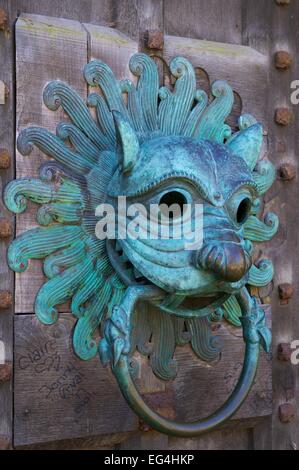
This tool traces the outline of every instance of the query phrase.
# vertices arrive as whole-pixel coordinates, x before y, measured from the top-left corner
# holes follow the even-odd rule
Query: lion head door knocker
[[[98,350],[103,364],[109,363],[125,398],[136,413],[158,431],[179,436],[195,436],[213,428],[232,416],[244,401],[253,383],[257,368],[260,345],[267,351],[270,344],[270,333],[265,324],[264,313],[257,299],[251,296],[247,286],[262,286],[268,284],[274,275],[270,260],[261,260],[257,266],[252,263],[253,242],[269,240],[278,229],[278,218],[269,212],[262,222],[259,218],[262,210],[261,197],[271,186],[275,178],[275,169],[267,159],[259,160],[263,139],[262,127],[250,114],[239,117],[239,131],[234,133],[225,121],[231,111],[234,99],[232,89],[225,81],[216,81],[212,86],[212,101],[203,90],[197,90],[194,69],[186,59],[177,56],[170,62],[170,72],[176,79],[173,91],[159,85],[156,63],[145,54],[137,53],[130,59],[130,71],[139,78],[136,86],[129,80],[118,82],[107,64],[97,60],[86,65],[84,75],[88,84],[101,90],[88,96],[87,105],[96,109],[97,121],[93,118],[82,99],[65,82],[53,81],[45,87],[43,97],[45,105],[53,111],[62,106],[72,122],[59,123],[56,136],[41,127],[30,127],[20,132],[17,145],[21,154],[29,155],[34,144],[52,159],[41,165],[39,178],[20,179],[10,182],[4,191],[7,208],[16,213],[24,212],[28,199],[41,205],[37,212],[37,220],[41,227],[27,231],[13,241],[8,252],[8,261],[11,268],[19,273],[27,269],[29,259],[44,259],[43,269],[48,280],[38,292],[35,303],[35,313],[43,324],[53,324],[58,318],[57,305],[71,300],[71,311],[77,318],[73,341],[75,353],[84,360],[94,357]],[[192,423],[182,423],[169,420],[156,413],[147,406],[135,387],[130,357],[136,349],[150,358],[151,368],[160,379],[167,380],[176,376],[176,366],[173,357],[176,346],[190,341],[195,354],[203,361],[212,361],[220,352],[210,327],[212,320],[220,321],[222,317],[237,326],[241,326],[246,347],[243,369],[237,385],[224,405],[210,416]],[[107,214],[98,215],[97,208],[105,203],[119,212],[119,200],[147,208],[152,204],[160,208],[173,203],[183,207],[202,207],[202,244],[196,249],[187,248],[184,237],[120,237],[121,226],[116,216],[116,239],[97,237],[97,225]],[[99,348],[92,336],[100,326],[102,333]],[[188,222],[195,223],[195,213],[192,208]],[[132,218],[128,212],[122,221],[128,225]],[[162,224],[158,209],[157,227]],[[135,309],[137,301],[143,308]],[[172,225],[177,220],[173,213]]]

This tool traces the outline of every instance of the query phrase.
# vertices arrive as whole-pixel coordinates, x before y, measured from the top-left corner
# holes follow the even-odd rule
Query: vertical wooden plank
[[[298,249],[299,190],[298,173],[296,179],[289,182],[278,180],[272,202],[277,208],[281,222],[280,237],[280,244],[275,254],[275,270],[274,295],[273,349],[274,353],[273,366],[274,401],[272,426],[273,430],[273,449],[290,450],[299,449],[299,368],[289,362],[278,361],[277,350],[279,343],[287,343],[299,338],[298,304],[299,300],[298,280],[299,276],[299,264],[297,255]],[[274,3],[271,23],[273,38],[270,53],[272,58],[277,50],[288,50],[294,59],[293,67],[286,71],[281,71],[272,66],[269,111],[269,117],[273,119],[275,109],[279,107],[289,107],[294,113],[294,124],[284,127],[273,123],[271,133],[271,154],[275,160],[277,168],[284,162],[288,161],[298,168],[299,150],[298,146],[299,142],[298,134],[299,107],[291,105],[290,96],[291,92],[290,85],[293,80],[297,80],[299,76],[298,49],[298,24],[299,6],[298,2],[293,2],[284,8]],[[295,289],[293,297],[287,305],[281,305],[277,292],[278,285],[286,282],[293,284]],[[281,422],[279,415],[279,407],[286,403],[293,405],[295,414],[294,419],[288,423]]]
[[[48,16],[65,18],[66,19],[71,19],[82,22],[94,22],[102,24],[107,24],[113,21],[114,0],[50,0],[52,1],[44,0],[12,0],[12,2],[16,4],[18,13],[38,14]]]
[[[195,39],[202,39],[237,44],[241,44],[241,0],[227,0],[223,1],[215,0],[200,0],[196,1],[190,0],[164,0],[164,10],[165,32],[168,35],[187,37]]]
[[[6,149],[11,159],[11,164],[9,168],[5,169],[0,169],[0,195],[5,186],[14,176],[14,130],[15,104],[14,83],[13,79],[14,73],[14,48],[13,25],[16,12],[13,4],[8,0],[0,0],[0,6],[7,15],[7,27],[0,31],[0,78],[7,86],[9,93],[3,105],[0,105],[0,147]],[[0,448],[11,447],[13,430],[12,423],[12,377],[0,385]],[[3,361],[12,363],[13,359],[13,306],[0,311],[0,332],[1,350],[5,357],[0,357],[0,369]],[[14,275],[9,269],[6,262],[6,250],[11,237],[4,239],[0,239],[0,289],[13,293],[14,287]],[[6,209],[0,197],[0,217],[6,217],[14,230],[14,217]]]
[[[57,124],[61,121],[67,119],[61,110],[54,112],[47,109],[42,100],[43,87],[52,80],[59,79],[69,83],[85,100],[87,93],[87,87],[82,75],[82,71],[87,59],[87,35],[85,30],[79,22],[64,19],[22,14],[19,18],[16,25],[16,75],[17,91],[16,128],[17,136],[22,129],[32,125],[44,127],[54,133]],[[16,274],[16,300],[15,309],[16,313],[33,313],[34,301],[37,291],[44,281],[41,264],[39,261],[32,261],[26,273]],[[16,174],[17,178],[37,175],[40,164],[47,158],[35,147],[29,156],[24,157],[17,152],[16,161]],[[36,225],[35,218],[36,206],[32,205],[29,211],[17,218],[17,234],[29,229]]]

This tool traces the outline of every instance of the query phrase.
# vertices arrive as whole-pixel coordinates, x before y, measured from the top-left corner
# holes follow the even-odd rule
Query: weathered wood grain
[[[60,109],[54,112],[47,109],[42,100],[43,87],[51,80],[60,79],[70,84],[85,99],[87,95],[87,87],[82,75],[82,71],[87,59],[87,33],[81,24],[75,21],[36,15],[22,14],[16,24],[16,75],[17,91],[16,126],[17,136],[22,129],[32,125],[44,127],[54,133],[59,122],[68,119]],[[44,281],[41,262],[33,260],[25,273],[16,275],[15,313],[32,313],[34,309],[34,301],[37,291]],[[17,152],[16,161],[16,177],[22,177],[36,176],[40,165],[47,157],[35,147],[30,155],[24,157]],[[32,204],[29,211],[25,214],[17,217],[17,234],[36,226],[35,217],[36,206]]]
[[[235,115],[240,113],[240,106],[243,113],[251,113],[260,121],[264,124],[267,120],[264,102],[264,97],[267,90],[269,60],[267,56],[260,53],[249,47],[187,38],[165,35],[164,56],[167,61],[177,55],[181,55],[185,57],[192,63],[194,67],[202,69],[206,72],[210,85],[216,80],[220,79],[228,82],[237,96],[237,108]],[[242,106],[238,105],[239,100]]]
[[[72,351],[71,339],[74,320],[71,315],[63,314],[54,326],[43,326],[34,315],[18,315],[15,320],[15,446],[40,442],[104,434],[125,432],[137,429],[137,418],[123,399],[116,382],[109,368],[105,369],[101,366],[98,356],[93,360],[85,362],[77,358]]]
[[[187,0],[183,1],[179,0],[164,0],[164,12],[165,34],[200,39],[239,44],[241,43],[242,19],[241,7],[244,2],[240,0],[195,0]]]
[[[212,365],[208,365],[195,358],[190,348],[186,347],[177,349],[179,368],[178,377],[166,387],[173,390],[176,397],[176,414],[179,420],[190,421],[206,416],[212,412],[226,400],[236,384],[243,365],[244,349],[244,343],[242,337],[241,329],[229,326],[225,323],[221,323],[216,333],[223,345],[221,360]],[[231,420],[265,416],[271,414],[272,408],[271,354],[261,353],[258,372],[252,389],[248,397],[240,409]],[[270,312],[267,307],[268,322],[270,322]]]

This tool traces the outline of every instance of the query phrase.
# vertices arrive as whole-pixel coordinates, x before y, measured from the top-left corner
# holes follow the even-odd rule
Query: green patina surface
[[[191,53],[197,54],[202,53],[209,53],[214,54],[218,56],[222,56],[226,60],[238,59],[242,59],[253,60],[252,58],[253,50],[247,46],[235,45],[226,43],[222,43],[210,41],[193,39],[185,38],[181,38],[171,37],[171,42],[173,49],[178,52],[181,50],[186,52],[186,49]],[[260,53],[254,50],[254,59],[255,63],[260,61],[261,63],[265,63],[265,57]],[[167,35],[166,37],[166,45],[167,43]]]
[[[100,327],[102,339],[98,348],[103,364],[110,362],[125,397],[138,414],[156,428],[170,434],[185,436],[197,435],[219,424],[232,415],[244,400],[254,380],[260,344],[268,351],[270,343],[270,333],[265,324],[264,313],[256,299],[251,296],[247,287],[268,285],[274,275],[271,260],[260,260],[258,265],[252,264],[254,243],[272,239],[278,228],[278,219],[272,212],[261,218],[261,197],[271,186],[275,178],[275,169],[267,159],[259,160],[263,139],[262,125],[249,115],[240,115],[238,132],[233,133],[226,120],[231,111],[234,99],[233,90],[226,82],[219,80],[212,85],[212,97],[197,89],[194,68],[184,57],[175,57],[170,64],[170,71],[176,79],[174,89],[160,88],[157,66],[147,55],[139,53],[132,56],[129,66],[132,73],[138,77],[137,87],[128,80],[117,81],[111,69],[102,61],[93,61],[86,65],[84,75],[87,83],[96,89],[85,103],[76,92],[63,82],[53,81],[45,87],[43,97],[46,106],[54,112],[61,106],[71,119],[71,123],[60,123],[55,135],[42,128],[30,127],[20,133],[17,144],[20,154],[29,155],[34,145],[53,159],[40,166],[39,178],[26,178],[10,182],[4,192],[5,203],[10,210],[18,214],[26,210],[28,199],[38,204],[37,221],[41,226],[22,234],[9,246],[8,259],[10,267],[18,272],[24,272],[30,259],[43,259],[47,281],[38,292],[35,305],[36,316],[46,325],[58,320],[57,305],[70,300],[72,313],[77,319],[73,341],[75,351],[80,358],[87,360],[97,355],[98,345],[94,339],[96,330]],[[243,373],[230,399],[216,414],[191,426],[167,422],[149,410],[138,395],[129,378],[129,358],[135,349],[149,357],[153,372],[164,381],[174,378],[177,371],[174,355],[176,347],[190,342],[194,352],[202,361],[213,362],[219,355],[220,349],[212,332],[211,321],[223,320],[242,327],[246,350]],[[118,196],[126,196],[133,202],[140,201],[147,206],[173,193],[193,205],[200,201],[203,217],[203,239],[201,245],[192,250],[186,248],[184,236],[181,240],[156,238],[147,242],[129,238],[106,242],[96,236],[96,226],[103,216],[96,215],[97,206],[107,202],[116,207]],[[242,53],[244,48],[224,48],[201,42],[209,51]],[[96,108],[97,121],[91,117],[88,106]],[[137,301],[143,302],[136,313],[134,306]],[[35,29],[35,25],[24,20],[26,27]],[[51,25],[42,25],[41,29],[51,29]],[[55,27],[52,34],[57,34],[60,29]]]

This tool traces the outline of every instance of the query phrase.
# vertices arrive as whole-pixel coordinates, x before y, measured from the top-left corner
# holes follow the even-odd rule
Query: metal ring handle
[[[246,398],[250,390],[255,378],[257,368],[259,353],[259,344],[254,344],[247,342],[243,368],[240,377],[236,386],[229,398],[218,410],[209,416],[194,422],[186,423],[178,422],[170,420],[160,415],[151,409],[144,401],[137,390],[129,372],[128,356],[122,356],[116,366],[112,367],[113,372],[117,380],[122,393],[130,406],[139,417],[153,428],[160,432],[179,437],[194,437],[208,431],[221,424],[232,416],[240,407]]]
[[[242,321],[244,339],[246,346],[242,371],[236,386],[227,400],[221,407],[208,417],[189,423],[177,422],[166,418],[153,411],[145,402],[137,390],[130,373],[128,349],[118,354],[112,366],[112,370],[116,378],[123,396],[137,415],[153,428],[160,432],[179,437],[194,437],[211,430],[231,417],[240,407],[246,398],[254,382],[258,364],[261,337],[264,333],[263,330],[267,329],[264,323],[264,314],[247,292],[243,291],[239,299],[243,314]],[[156,288],[149,288],[140,295],[134,289],[126,294],[121,306],[117,312],[118,317],[112,319],[113,327],[107,325],[104,342],[100,347],[101,358],[109,342],[115,341],[115,325],[125,331],[126,325],[130,324],[131,314],[137,300],[141,298],[146,299],[157,297],[161,291]],[[125,312],[125,321],[123,316]]]

